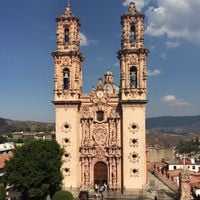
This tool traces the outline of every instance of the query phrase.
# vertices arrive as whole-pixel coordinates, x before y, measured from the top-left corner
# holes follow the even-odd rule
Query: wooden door
[[[104,162],[97,162],[94,167],[94,184],[98,184],[100,186],[104,184],[105,183],[107,184],[108,175],[108,171],[107,166]]]

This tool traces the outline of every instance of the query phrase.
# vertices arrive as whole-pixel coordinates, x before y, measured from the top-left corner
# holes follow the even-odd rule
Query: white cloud
[[[190,105],[190,104],[182,99],[177,99],[175,95],[167,95],[163,97],[162,96],[161,100],[164,104],[165,103],[170,106],[186,106]]]
[[[96,44],[100,42],[96,40],[92,40],[88,39],[84,33],[80,33],[80,46],[87,46],[91,44],[95,45]]]
[[[130,3],[131,2],[135,2],[137,10],[141,10],[145,5],[148,5],[146,4],[150,1],[148,0],[125,0],[122,5],[124,6],[128,6]]]
[[[166,44],[167,48],[172,49],[176,48],[180,46],[180,42],[167,41]]]
[[[156,70],[148,70],[147,74],[149,75],[147,76],[156,76],[162,73],[159,69],[154,69]]]
[[[154,2],[154,7],[151,6],[145,13],[148,19],[148,27],[147,25],[146,33],[152,36],[158,37],[166,35],[169,39],[182,39],[193,42],[200,43],[200,28],[199,24],[200,12],[199,13],[200,7],[200,0],[150,0]]]
[[[85,46],[89,45],[89,42],[86,36],[84,35],[86,34],[80,33],[80,44],[81,46]]]
[[[113,65],[117,67],[120,66],[119,62],[117,62]]]

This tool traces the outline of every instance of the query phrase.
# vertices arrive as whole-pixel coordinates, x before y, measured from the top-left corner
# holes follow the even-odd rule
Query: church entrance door
[[[108,182],[108,172],[107,165],[103,162],[97,162],[94,167],[94,184],[99,184],[97,185],[101,186],[105,183],[106,185]]]

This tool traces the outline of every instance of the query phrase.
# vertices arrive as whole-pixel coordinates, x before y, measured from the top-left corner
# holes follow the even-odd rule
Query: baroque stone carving
[[[130,162],[134,163],[139,162],[139,160],[140,158],[138,153],[134,152],[129,154],[129,158]]]
[[[65,167],[65,168],[62,169],[64,175],[66,176],[70,176],[70,168]]]
[[[64,133],[69,133],[70,132],[72,128],[70,124],[66,122],[64,123],[63,123],[61,128]]]
[[[139,125],[133,122],[134,123],[130,123],[128,128],[130,132],[134,133],[134,134],[138,132],[139,128]]]
[[[130,147],[138,147],[138,139],[137,138],[134,138],[130,139],[130,140],[129,144],[130,142]]]
[[[96,150],[95,154],[97,159],[101,160],[105,157],[106,153],[104,149],[100,148],[96,149]]]
[[[71,154],[67,152],[65,152],[63,156],[63,160],[66,162],[70,161],[71,157]]]
[[[111,122],[110,120],[109,127],[109,136],[110,134],[109,141],[109,145],[112,146],[118,145],[117,144],[118,140],[117,135],[117,130],[116,123],[112,120]]]
[[[87,118],[91,117],[91,114],[89,106],[81,106],[80,111],[80,117],[83,118]]]
[[[94,142],[96,146],[106,146],[107,142],[107,132],[105,127],[103,126],[105,125],[98,125],[100,126],[96,126],[96,127],[93,131],[93,136]]]
[[[71,142],[69,138],[65,138],[64,140],[63,138],[63,146],[70,146],[71,144]]]
[[[130,176],[133,177],[139,177],[139,169],[137,168],[131,168],[130,171]]]

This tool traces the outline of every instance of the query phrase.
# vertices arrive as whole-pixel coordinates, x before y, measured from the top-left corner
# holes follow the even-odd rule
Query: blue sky
[[[0,52],[1,69],[0,78],[0,117],[23,120],[54,121],[54,107],[51,102],[53,99],[53,75],[54,71],[53,60],[50,53],[56,50],[56,38],[55,40],[56,27],[55,18],[63,13],[67,4],[67,0],[7,0],[0,3],[0,25],[1,23]],[[196,115],[200,114],[200,94],[199,90],[200,82],[199,76],[200,72],[200,26],[199,22],[200,14],[200,0],[135,0],[137,7],[146,15],[145,22],[145,46],[151,51],[148,61],[148,102],[147,117],[169,115]],[[119,83],[119,67],[116,53],[120,48],[120,40],[121,32],[120,17],[127,9],[128,1],[122,0],[71,0],[71,6],[74,14],[80,18],[81,22],[82,44],[81,48],[85,58],[83,66],[84,83],[83,88],[84,92],[90,92],[92,85],[96,86],[98,77],[103,77],[104,72],[109,69],[114,72],[116,83]]]

